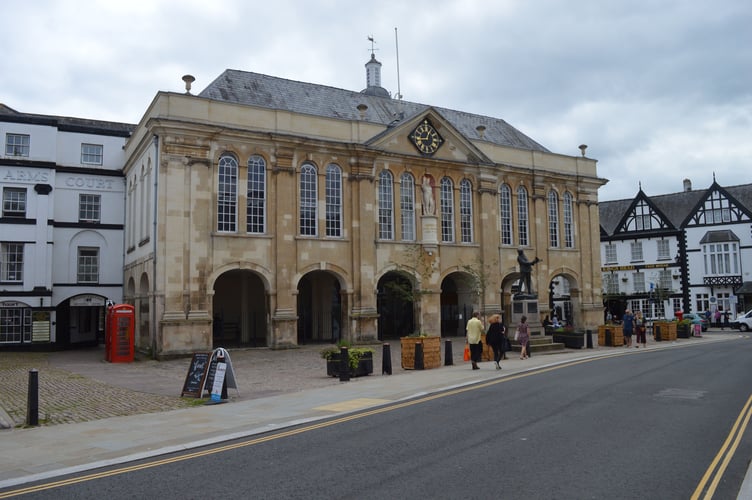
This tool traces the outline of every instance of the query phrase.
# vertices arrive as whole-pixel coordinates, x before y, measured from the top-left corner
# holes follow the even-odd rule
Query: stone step
[[[540,335],[532,335],[530,338],[530,346],[532,354],[538,353],[543,354],[547,354],[565,351],[567,347],[562,343],[553,343],[552,336]],[[521,350],[520,344],[512,339],[511,338],[512,350],[518,352]]]

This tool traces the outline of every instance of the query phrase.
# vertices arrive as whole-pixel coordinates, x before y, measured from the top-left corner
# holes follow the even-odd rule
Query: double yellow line
[[[751,395],[739,415],[726,440],[706,471],[696,489],[691,497],[691,500],[707,499],[708,500],[712,498],[721,479],[730,461],[734,455],[741,439],[747,427],[752,416],[752,395]]]

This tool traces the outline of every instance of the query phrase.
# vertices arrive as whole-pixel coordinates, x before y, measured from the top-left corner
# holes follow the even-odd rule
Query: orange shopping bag
[[[464,348],[463,359],[465,362],[470,361],[470,353],[469,344],[468,346],[467,342]]]

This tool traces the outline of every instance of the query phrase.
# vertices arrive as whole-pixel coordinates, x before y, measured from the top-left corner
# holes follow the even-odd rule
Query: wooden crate
[[[598,332],[598,346],[606,346],[606,330],[611,330],[611,339],[612,341],[610,346],[618,347],[624,345],[624,338],[623,334],[622,325],[599,325]]]
[[[437,336],[430,336],[428,337],[401,337],[401,365],[403,369],[414,369],[415,359],[415,346],[418,342],[423,344],[424,369],[429,369],[441,367],[441,338]]]
[[[654,321],[653,324],[653,335],[655,339],[659,328],[660,332],[660,341],[672,341],[677,339],[677,322],[671,321]]]

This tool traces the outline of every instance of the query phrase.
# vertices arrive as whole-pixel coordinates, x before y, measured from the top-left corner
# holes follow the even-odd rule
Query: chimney
[[[683,182],[683,188],[684,192],[688,192],[692,190],[691,180],[689,179],[684,179]]]

